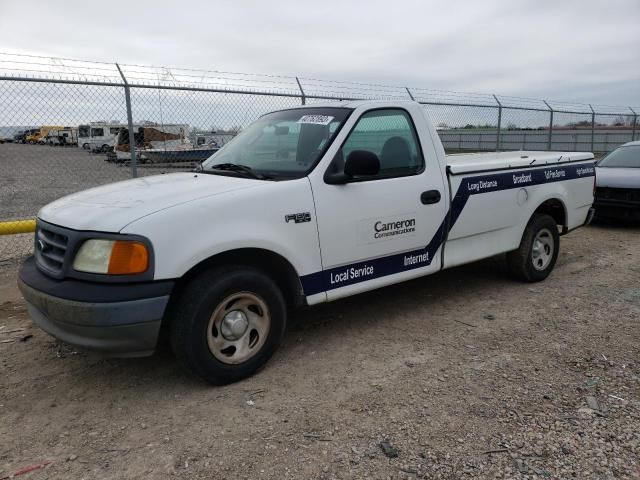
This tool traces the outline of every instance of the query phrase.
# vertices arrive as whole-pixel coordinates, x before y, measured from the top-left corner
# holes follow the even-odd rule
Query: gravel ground
[[[0,177],[0,221],[33,218],[40,208],[50,202],[65,195],[103,184],[130,178],[130,169],[105,162],[105,154],[93,154],[76,147],[55,147],[39,145],[0,143],[0,163],[2,170]],[[32,235],[0,236],[0,265],[14,262],[32,250]]]
[[[5,143],[0,145],[0,164],[2,171],[0,178],[0,221],[33,218],[41,207],[65,195],[100,185],[131,178],[131,169],[126,166],[105,162],[106,154],[94,154],[76,147],[54,147],[43,145],[36,145]],[[32,235],[14,235],[12,236],[0,236],[0,265],[12,262],[30,252],[32,248]],[[163,173],[169,169],[145,166],[138,169],[140,176]]]
[[[105,162],[106,154],[93,154],[76,147],[54,147],[43,145],[15,144],[0,144],[0,163],[3,167],[3,174],[0,178],[0,220],[27,218],[31,217],[44,205],[64,195],[99,185],[129,178],[131,173],[128,168]]]
[[[32,480],[49,478],[330,479],[392,478],[397,479],[543,478],[574,479],[640,478],[640,227],[591,226],[563,236],[560,260],[550,279],[537,285],[509,281],[500,257],[296,313],[281,349],[262,371],[250,379],[225,387],[211,387],[180,371],[166,347],[149,359],[98,359],[56,341],[30,324],[10,270],[2,273],[0,285],[0,479],[29,466],[52,462],[19,478]]]

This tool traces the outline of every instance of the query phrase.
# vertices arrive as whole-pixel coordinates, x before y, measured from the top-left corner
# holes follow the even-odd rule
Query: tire
[[[554,268],[559,252],[559,237],[557,223],[551,216],[544,214],[533,214],[525,230],[519,248],[507,254],[507,262],[510,273],[516,279],[528,282],[537,282],[546,279]]]
[[[214,385],[223,385],[243,379],[253,374],[268,361],[279,345],[285,332],[287,311],[283,295],[274,282],[261,271],[250,267],[235,265],[215,268],[202,273],[189,282],[171,305],[168,316],[171,345],[178,360],[182,366]]]

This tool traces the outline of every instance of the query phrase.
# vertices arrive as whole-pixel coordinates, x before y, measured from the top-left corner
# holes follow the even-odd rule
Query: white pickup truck
[[[264,115],[192,172],[161,175],[114,183],[67,196],[42,208],[38,215],[34,255],[22,266],[18,282],[34,322],[50,334],[71,344],[120,356],[150,355],[155,349],[161,329],[167,331],[178,361],[214,385],[229,382],[251,375],[273,355],[284,333],[289,308],[334,300],[506,252],[509,269],[516,278],[526,281],[543,281],[553,269],[559,250],[559,236],[590,221],[595,175],[592,153],[514,152],[446,156],[437,133],[421,105],[413,102],[362,101],[287,109]]]

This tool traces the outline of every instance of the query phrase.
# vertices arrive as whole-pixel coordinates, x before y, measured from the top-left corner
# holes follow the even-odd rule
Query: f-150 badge
[[[311,220],[311,216],[309,212],[301,212],[303,213],[299,213],[289,214],[285,215],[285,219],[286,223],[293,221],[297,224],[298,223],[310,222]]]

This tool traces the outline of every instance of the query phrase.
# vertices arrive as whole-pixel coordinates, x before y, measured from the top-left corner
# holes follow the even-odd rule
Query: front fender
[[[123,229],[123,233],[137,232],[151,240],[155,253],[155,279],[180,278],[194,266],[211,257],[230,250],[249,248],[268,250],[281,256],[289,262],[300,276],[321,270],[321,262],[312,192],[307,178],[278,182],[266,182],[258,188],[236,191],[197,200],[166,209],[135,221]],[[286,221],[287,214],[309,213],[308,220],[300,222]]]

